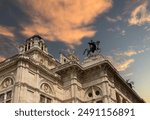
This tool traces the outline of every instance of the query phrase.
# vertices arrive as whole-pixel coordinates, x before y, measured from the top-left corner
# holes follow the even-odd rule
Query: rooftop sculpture
[[[97,52],[98,53],[101,51],[99,47],[100,41],[93,42],[95,41],[91,40],[89,43],[88,41],[89,47],[85,49],[83,54],[84,56],[87,51],[87,55],[86,53],[87,57],[90,57],[92,54],[93,53]]]

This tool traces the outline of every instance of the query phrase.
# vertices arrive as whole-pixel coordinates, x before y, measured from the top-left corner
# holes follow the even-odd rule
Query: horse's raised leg
[[[85,54],[88,49],[85,49],[83,55]]]
[[[88,57],[91,51],[89,49],[87,52],[87,55]]]

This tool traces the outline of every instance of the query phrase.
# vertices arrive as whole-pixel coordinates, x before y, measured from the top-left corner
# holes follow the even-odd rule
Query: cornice
[[[122,84],[123,82],[123,86],[124,84],[126,88],[140,100],[144,102],[145,102],[133,89],[129,87],[129,86],[121,76],[115,67],[107,60],[104,60],[93,64],[86,67],[82,67],[81,65],[74,61],[69,62],[65,64],[59,66],[53,69],[54,72],[59,73],[63,70],[69,69],[70,68],[74,66],[81,70],[81,71],[85,71],[97,66],[102,65],[104,65],[105,64],[107,69],[111,69],[114,74],[119,78],[118,81],[119,79]]]

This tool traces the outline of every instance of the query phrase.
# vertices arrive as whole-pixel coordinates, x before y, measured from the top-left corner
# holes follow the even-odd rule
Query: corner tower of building
[[[42,37],[38,35],[35,35],[31,37],[26,40],[25,44],[21,45],[19,48],[19,53],[22,54],[26,52],[30,51],[34,49],[38,49],[42,51],[47,54],[48,54],[48,49],[45,43],[45,42]]]
[[[58,64],[59,66],[59,62],[49,53],[48,52],[48,47],[47,47],[45,42],[43,38],[42,37],[38,35],[35,35],[27,39],[25,43],[19,47],[19,53],[20,55],[24,55],[29,57],[29,59],[31,59],[36,62],[37,62],[42,65],[50,69],[55,68]]]

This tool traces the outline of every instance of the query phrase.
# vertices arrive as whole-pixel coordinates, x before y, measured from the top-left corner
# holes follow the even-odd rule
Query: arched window
[[[0,93],[0,103],[8,103],[12,102],[12,91],[11,87],[12,87],[14,83],[13,84],[13,79],[10,77],[6,78],[5,78],[1,84],[0,88],[3,90],[4,89],[6,89],[5,92]]]
[[[40,89],[46,94],[41,93],[40,96],[40,101],[38,102],[43,103],[51,103],[52,101],[51,97],[47,94],[52,94],[52,90],[49,84],[45,83],[43,83],[40,87]]]

